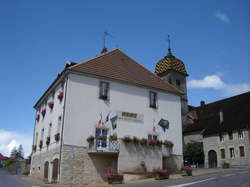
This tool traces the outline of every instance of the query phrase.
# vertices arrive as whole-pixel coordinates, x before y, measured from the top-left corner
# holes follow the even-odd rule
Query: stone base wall
[[[160,147],[154,146],[147,146],[135,145],[132,143],[130,143],[126,145],[121,141],[120,142],[120,151],[118,159],[118,171],[123,172],[140,171],[145,169],[141,165],[144,164],[147,171],[151,171],[155,168],[162,168],[162,152]]]
[[[30,176],[31,176],[38,179],[43,180],[44,178],[44,165],[47,160],[49,163],[49,177],[48,175],[49,182],[51,182],[52,174],[52,161],[56,158],[60,159],[59,158],[59,148],[60,148],[59,146],[53,149],[50,149],[46,151],[41,152],[37,151],[34,155],[33,153],[31,162],[30,171]]]
[[[183,165],[183,156],[181,155],[172,155],[168,157],[163,157],[163,169],[166,169],[170,171],[171,172],[176,172],[180,170],[182,165]]]
[[[95,183],[104,181],[103,174],[106,173],[108,168],[117,168],[117,155],[113,155],[102,153],[88,153],[88,148],[84,147],[76,146],[63,145],[62,154],[61,168],[60,183],[63,184],[82,184],[80,185]]]

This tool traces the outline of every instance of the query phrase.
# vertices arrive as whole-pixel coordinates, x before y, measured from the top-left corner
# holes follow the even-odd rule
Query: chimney
[[[205,101],[201,100],[200,102],[200,106],[203,108],[205,105]]]
[[[223,111],[221,109],[219,112],[220,121],[220,125],[223,121]]]

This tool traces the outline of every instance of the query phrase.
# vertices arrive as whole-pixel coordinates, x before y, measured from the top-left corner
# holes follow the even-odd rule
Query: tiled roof
[[[215,134],[221,132],[226,132],[239,129],[250,128],[250,92],[246,92],[246,93],[235,96],[204,105],[202,108],[202,106],[196,107],[192,107],[192,112],[196,111],[195,112],[199,119],[193,121],[195,123],[187,125],[184,129],[184,134],[204,130],[204,135]],[[220,123],[220,119],[219,112],[222,111],[223,115],[223,121],[224,122]]]
[[[97,76],[104,77],[117,80],[126,82],[131,84],[153,88],[162,90],[177,94],[181,94],[181,92],[174,87],[158,77],[158,76],[151,72],[135,61],[118,49],[113,49],[115,50],[110,51],[99,56],[84,62],[68,67],[68,69]]]
[[[155,69],[155,73],[158,75],[167,71],[168,70],[173,70],[180,73],[185,75],[188,76],[187,72],[186,71],[184,63],[180,60],[174,56],[170,55],[168,55],[166,56],[158,62]]]
[[[0,160],[8,160],[8,157],[3,156],[0,152]]]

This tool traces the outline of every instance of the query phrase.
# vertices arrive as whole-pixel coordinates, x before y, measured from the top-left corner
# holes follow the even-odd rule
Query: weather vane
[[[106,31],[105,30],[103,37],[103,48],[101,52],[102,53],[103,53],[107,52],[106,43],[106,37],[108,36],[112,37],[112,35]]]
[[[168,56],[172,56],[172,54],[170,44],[170,35],[168,33]]]

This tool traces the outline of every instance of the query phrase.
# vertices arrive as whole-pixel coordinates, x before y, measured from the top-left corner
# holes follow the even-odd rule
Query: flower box
[[[110,135],[109,138],[110,141],[117,141],[117,134],[112,134],[114,135]]]
[[[62,91],[60,91],[59,95],[58,93],[58,98],[60,101],[61,102],[63,98],[64,95]]]
[[[132,140],[129,136],[126,136],[122,138],[122,140],[125,144],[129,144]]]
[[[97,139],[99,140],[103,140],[107,137],[105,136],[98,136]]]
[[[147,139],[143,138],[140,140],[140,144],[143,146],[146,146],[147,144]]]
[[[155,143],[157,144],[155,145],[161,147],[162,143],[163,145],[162,141],[158,140],[157,139]]]
[[[156,144],[156,140],[148,140],[148,145],[153,146],[157,145]]]
[[[169,174],[171,173],[167,170],[156,168],[158,169],[154,169],[153,172],[154,175],[156,180],[170,179],[169,178]]]
[[[55,141],[58,142],[60,139],[60,133],[56,133],[54,136]]]
[[[140,143],[140,139],[138,137],[134,136],[132,140],[135,145],[138,145]]]
[[[40,115],[38,113],[36,116],[36,121],[38,122],[40,119]]]
[[[41,112],[41,113],[44,119],[46,113],[46,109],[43,109]]]
[[[182,166],[181,171],[186,173],[182,174],[185,176],[187,175],[188,176],[192,176],[192,168],[188,166]]]
[[[86,139],[89,144],[93,143],[95,138],[95,137],[91,135],[92,136],[90,136]]]
[[[174,144],[170,141],[169,140],[165,140],[163,144],[164,144],[165,147],[171,147],[169,148],[173,147]]]
[[[108,184],[119,183],[123,183],[123,174],[121,174],[115,171],[114,169],[110,168],[109,168],[107,173],[104,174],[104,178],[107,179],[108,183]]]
[[[54,106],[54,102],[52,101],[48,103],[49,108],[52,110]]]

